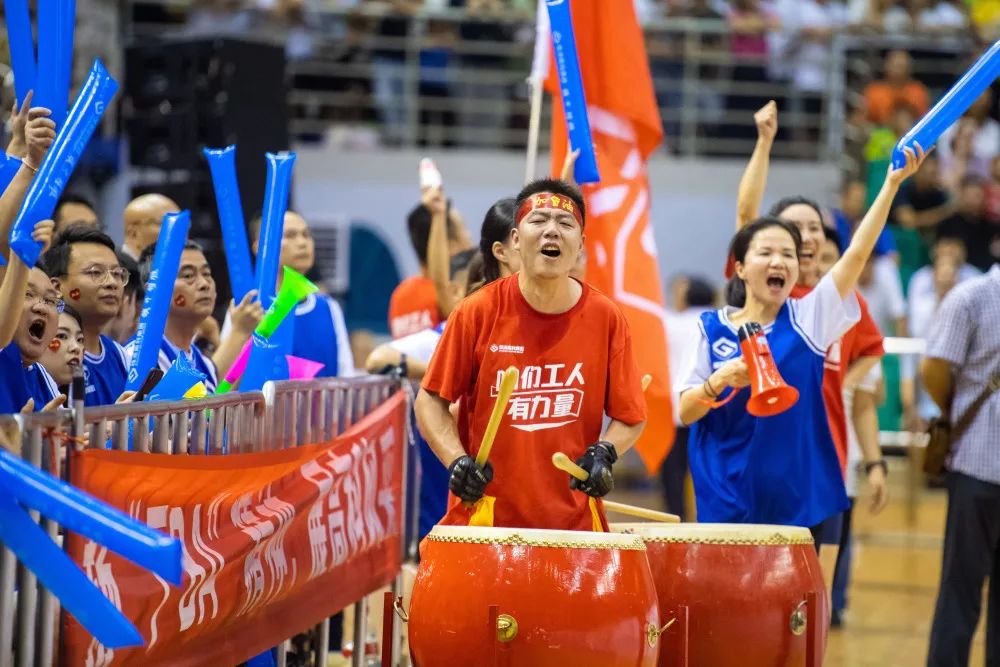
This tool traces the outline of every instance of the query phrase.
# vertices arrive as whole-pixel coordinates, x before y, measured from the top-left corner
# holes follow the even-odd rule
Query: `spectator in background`
[[[740,86],[746,86],[752,90],[730,95],[726,103],[727,110],[756,110],[766,102],[754,88],[753,84],[767,81],[768,33],[780,29],[781,24],[777,16],[757,0],[733,0],[726,17],[729,29],[730,50],[734,63],[730,78]],[[736,134],[746,138],[752,137],[754,130],[739,122]]]
[[[140,274],[138,263],[129,256],[118,250],[117,254],[119,263],[129,273],[129,278],[124,287],[122,302],[117,315],[105,326],[103,334],[124,346],[136,333],[145,293],[144,290],[145,284]]]
[[[989,116],[993,100],[991,91],[987,89],[969,108],[960,120],[948,128],[941,136],[937,143],[938,153],[944,169],[960,178],[968,174],[972,174],[984,178],[990,177],[992,160],[1000,153],[1000,123]]]
[[[471,246],[465,226],[450,206],[438,188],[427,188],[422,195],[422,201],[409,214],[407,223],[411,244],[417,256],[420,267],[420,275],[407,278],[398,285],[390,298],[389,311],[389,328],[393,338],[400,338],[436,326],[443,318],[440,296],[447,290],[447,275],[442,284],[437,284],[428,271],[428,244],[431,234],[431,227],[438,215],[443,217],[447,224],[448,249],[447,253],[449,257]]]
[[[900,101],[893,108],[888,123],[879,125],[871,130],[864,145],[863,154],[865,166],[867,189],[867,203],[869,207],[881,186],[881,175],[889,166],[894,148],[900,137],[904,136],[913,126],[917,119],[916,112],[908,103]]]
[[[101,225],[93,205],[86,197],[69,193],[63,195],[58,201],[53,216],[57,235],[61,228],[74,223],[81,223],[101,228]]]
[[[915,30],[919,32],[943,34],[956,34],[965,32],[971,27],[967,9],[961,0],[910,0]]]
[[[981,275],[979,270],[966,263],[966,247],[961,238],[939,235],[932,252],[932,265],[921,268],[911,278],[908,293],[908,323],[910,335],[917,338],[926,338],[930,330],[934,316],[942,300],[956,284]],[[903,425],[906,430],[915,433],[923,432],[930,420],[940,416],[940,411],[917,380],[916,367],[917,358],[913,355],[904,355],[900,357],[901,373],[901,396],[903,407]]]
[[[400,145],[405,138],[406,108],[404,101],[404,65],[406,58],[406,40],[412,25],[412,17],[422,6],[423,0],[384,0],[367,4],[385,7],[385,13],[378,25],[375,39],[378,46],[373,53],[372,70],[374,98],[385,133],[384,140],[390,146]]]
[[[66,303],[70,304],[81,316],[84,337],[85,405],[90,406],[108,405],[117,402],[125,388],[127,368],[122,347],[115,341],[102,333],[107,324],[117,316],[122,303],[124,287],[129,280],[129,272],[119,265],[114,243],[106,234],[88,225],[68,225],[43,257],[45,268]]]
[[[667,336],[670,343],[670,370],[673,377],[684,377],[688,374],[696,356],[700,334],[699,323],[701,314],[714,308],[716,303],[716,291],[711,284],[701,278],[681,275],[671,281],[669,292],[673,295],[673,309],[666,313]],[[676,428],[676,437],[670,453],[661,468],[661,478],[667,511],[678,515],[685,519],[693,520],[694,508],[686,506],[685,486],[688,475],[688,456],[687,445],[690,429],[682,424],[679,413],[680,405],[679,395],[675,395],[673,403]]]
[[[792,101],[792,110],[809,117],[800,117],[794,125],[802,136],[811,140],[817,139],[821,116],[824,110],[823,103],[827,88],[832,36],[847,25],[847,14],[844,6],[829,0],[801,0],[799,4],[798,29],[798,46],[792,55],[794,65],[793,86],[796,94]],[[802,128],[807,128],[807,132],[802,132]]]
[[[863,181],[855,179],[849,179],[844,182],[841,192],[840,208],[832,209],[831,214],[835,224],[839,246],[838,250],[841,255],[845,252],[856,227],[860,222],[867,210],[866,198],[867,190],[866,185]],[[890,229],[887,227],[882,230],[873,252],[876,257],[891,256],[894,260],[899,257],[895,241]]]
[[[911,71],[912,62],[908,53],[902,50],[893,50],[886,55],[884,78],[870,83],[865,88],[864,95],[869,119],[873,122],[886,125],[898,104],[903,103],[908,104],[918,118],[929,110],[929,95],[925,85],[912,78]]]
[[[933,153],[928,156],[918,173],[901,187],[899,195],[893,205],[892,220],[895,224],[892,230],[900,253],[900,277],[904,284],[908,283],[910,278],[915,271],[929,262],[928,250],[936,235],[936,229],[940,223],[954,213],[955,209],[948,192],[941,184],[939,161]]]
[[[1000,330],[1000,266],[994,266],[988,274],[957,285],[942,301],[929,331],[926,356],[921,363],[920,374],[925,388],[952,424],[953,445],[947,464],[948,507],[940,584],[931,631],[927,667],[955,667],[969,664],[970,645],[980,618],[985,580],[989,577],[986,664],[995,663],[994,651],[1000,640],[1000,577],[996,576],[1000,557],[1000,442],[997,431],[1000,414],[1000,337],[994,334]]]
[[[939,224],[937,231],[938,235],[953,237],[962,239],[968,252],[968,262],[982,271],[987,271],[997,258],[994,245],[1000,234],[1000,226],[989,223],[984,216],[985,204],[985,196],[981,179],[971,175],[965,177],[961,184],[957,199],[955,212]]]
[[[136,197],[126,207],[124,213],[124,239],[121,251],[137,261],[146,247],[156,242],[158,238],[164,215],[177,212],[181,209],[174,201],[163,195],[152,193]]]
[[[193,343],[199,327],[204,320],[210,318],[215,306],[217,294],[211,267],[200,246],[195,242],[187,241],[182,252],[162,338],[160,342],[156,364],[165,374],[182,354],[192,367],[206,376],[203,382],[209,393],[214,393],[218,383],[218,374],[215,363],[203,354]],[[142,276],[148,283],[153,267],[153,260],[156,247],[155,242],[144,250],[138,262]],[[136,352],[137,339],[124,348],[128,366],[132,363],[132,358]],[[249,338],[248,331],[240,343],[241,347]],[[147,373],[149,369],[139,368],[140,374]]]
[[[1000,222],[1000,154],[991,160],[990,171],[990,178],[983,183],[985,203],[984,216],[992,223],[996,223]]]
[[[201,0],[200,2],[192,3],[184,30],[185,37],[243,37],[251,28],[251,17],[245,9],[241,0]]]
[[[482,72],[485,77],[464,76],[458,84],[461,119],[462,145],[471,147],[494,146],[502,143],[502,133],[506,130],[509,99],[509,85],[505,82],[491,81],[489,77],[505,70],[508,59],[507,55],[494,53],[495,43],[511,43],[514,39],[514,24],[502,21],[508,11],[503,0],[462,0],[466,10],[466,17],[459,25],[460,37],[468,46],[460,57],[460,66],[463,73]]]
[[[969,7],[972,24],[980,40],[986,42],[993,41],[1000,32],[1000,0],[967,0]]]
[[[58,316],[58,325],[54,336],[39,358],[39,362],[45,369],[51,377],[56,385],[59,393],[69,396],[72,377],[76,369],[83,366],[84,341],[80,316],[72,307],[64,305]]]

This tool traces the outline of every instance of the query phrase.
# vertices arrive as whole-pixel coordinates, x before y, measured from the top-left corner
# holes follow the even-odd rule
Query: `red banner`
[[[656,246],[650,221],[650,194],[645,162],[662,140],[662,129],[642,35],[632,1],[572,2],[571,12],[588,107],[588,114],[602,182],[583,187],[587,205],[587,281],[613,299],[620,306],[631,326],[634,354],[641,373],[653,376],[647,392],[647,424],[635,447],[651,475],[656,471],[669,452],[675,435],[669,373],[666,323]],[[551,153],[553,174],[559,174],[568,148],[566,122],[554,66],[547,83],[553,101]]]
[[[69,536],[69,552],[89,577],[135,625],[146,641],[146,647],[113,651],[101,645],[67,613],[63,633],[64,665],[235,665],[312,626],[391,581],[401,566],[402,521],[402,458],[404,449],[406,405],[400,392],[343,435],[331,442],[268,453],[225,456],[178,456],[90,450],[74,456],[72,468],[75,485],[152,526],[181,539],[184,544],[184,577],[179,589],[77,534]]]

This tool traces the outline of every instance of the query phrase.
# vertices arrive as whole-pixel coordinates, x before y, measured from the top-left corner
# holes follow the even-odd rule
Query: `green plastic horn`
[[[317,287],[301,274],[286,266],[284,270],[282,283],[276,297],[255,330],[255,334],[267,341],[283,321],[291,312],[296,305],[309,295],[318,291]],[[215,394],[224,394],[231,390],[244,372],[252,347],[252,339],[247,341],[237,359],[225,377],[218,385]]]
[[[301,274],[286,266],[283,269],[283,279],[277,295],[254,332],[265,339],[269,339],[295,306],[309,295],[318,291],[317,287]]]

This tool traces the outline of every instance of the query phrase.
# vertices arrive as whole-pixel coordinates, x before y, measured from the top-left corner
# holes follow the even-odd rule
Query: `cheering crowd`
[[[421,272],[397,286],[388,315],[393,341],[375,349],[362,364],[369,372],[388,373],[422,383],[414,407],[422,441],[421,533],[438,522],[606,531],[608,525],[600,499],[614,489],[613,466],[639,437],[648,416],[629,326],[616,304],[586,283],[584,243],[588,212],[582,192],[568,181],[573,155],[561,178],[535,181],[491,206],[483,219],[478,247],[473,246],[461,215],[451,207],[438,178],[428,178],[406,223]],[[680,431],[675,451],[688,457],[700,521],[805,525],[814,535],[838,612],[844,610],[852,503],[860,467],[872,490],[872,510],[886,505],[886,466],[879,451],[876,407],[883,347],[879,319],[869,312],[863,287],[880,247],[886,246],[889,216],[929,216],[924,178],[935,160],[918,146],[907,150],[904,166],[888,168],[869,207],[832,224],[817,203],[789,192],[761,216],[771,148],[778,134],[777,106],[769,102],[754,115],[758,141],[737,192],[737,228],[730,245],[725,307],[698,314],[686,350],[672,369]],[[73,399],[95,406],[134,400],[124,389],[163,216],[180,210],[176,203],[157,193],[136,198],[123,210],[124,243],[117,248],[88,202],[65,196],[52,217],[33,228],[44,253],[36,266],[27,266],[8,247],[11,225],[56,134],[48,110],[30,106],[14,109],[9,153],[22,165],[0,198],[0,250],[8,261],[1,286],[0,413],[54,409]],[[1000,268],[941,293],[939,282],[959,283],[962,253],[940,232],[927,278],[936,299],[927,314],[928,352],[918,371],[928,398],[962,427],[951,470],[945,564],[931,647],[933,664],[944,664],[967,649],[979,613],[978,590],[998,565],[1000,479],[990,437],[989,395],[977,387],[1000,384],[990,368],[1000,351],[988,336],[1000,310]],[[183,248],[156,365],[165,372],[181,356],[204,375],[211,393],[236,360],[265,313],[253,292],[230,306],[222,327],[212,316],[218,298],[212,268],[198,244],[188,242]],[[352,376],[356,368],[341,307],[327,295],[311,295],[296,307],[293,355],[324,364],[319,376]],[[750,362],[737,354],[742,338],[765,334],[778,369],[800,398],[782,414],[762,418],[748,412]],[[303,274],[313,268],[315,254],[307,220],[290,211],[284,216],[280,263]],[[518,368],[520,380],[496,435],[500,445],[487,463],[476,459],[504,371]],[[583,470],[584,479],[554,472],[548,461],[563,452]],[[256,254],[263,224],[258,216],[250,225],[250,247]],[[82,371],[84,396],[72,396],[72,378]]]

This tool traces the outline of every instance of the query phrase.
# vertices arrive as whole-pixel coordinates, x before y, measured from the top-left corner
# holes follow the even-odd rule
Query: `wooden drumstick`
[[[653,378],[651,374],[647,374],[642,377],[641,382],[641,386],[643,393],[647,390]]]
[[[476,458],[477,464],[482,467],[487,461],[497,432],[507,407],[511,395],[516,387],[519,380],[519,370],[515,367],[511,366],[504,372],[493,409],[479,449]]]
[[[661,512],[627,504],[604,500],[603,504],[606,510],[665,523],[679,523],[681,518],[677,515]],[[570,460],[568,456],[561,452],[552,454],[553,465],[581,481],[586,481],[589,477],[587,471]]]

